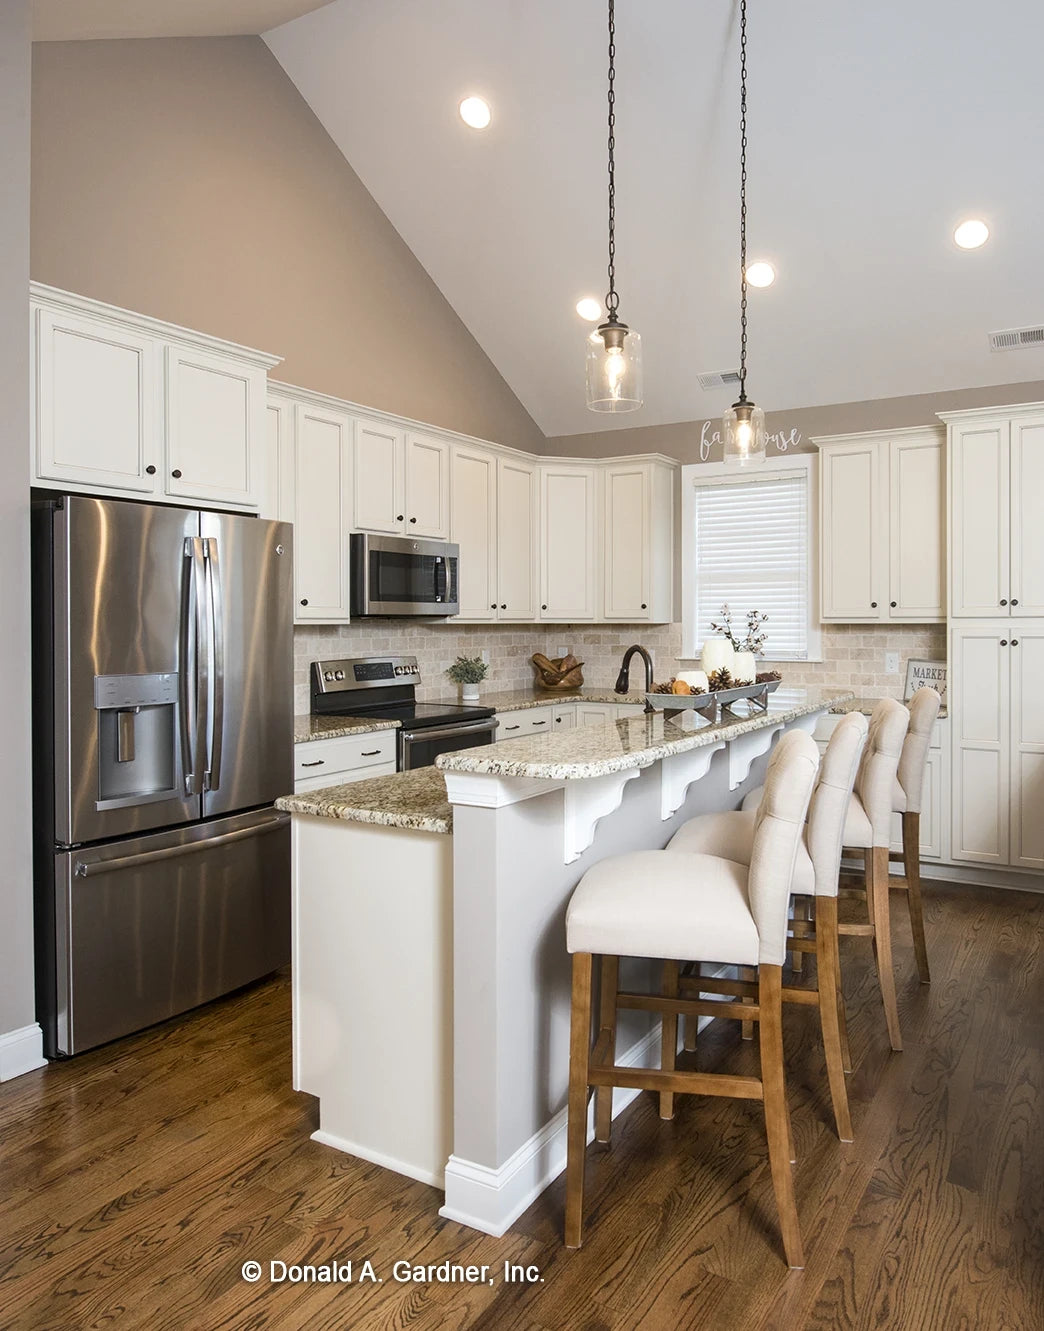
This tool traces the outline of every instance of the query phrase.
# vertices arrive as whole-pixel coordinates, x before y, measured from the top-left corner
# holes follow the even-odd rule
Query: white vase
[[[734,661],[734,650],[730,641],[723,637],[713,637],[705,640],[701,654],[701,667],[705,674],[710,675],[722,669],[727,669],[731,675]]]
[[[480,688],[478,682],[474,683],[461,683],[461,701],[464,703],[478,703],[480,700]]]
[[[731,672],[737,684],[744,685],[754,683],[757,671],[755,655],[750,652],[735,652],[734,657],[734,665]]]

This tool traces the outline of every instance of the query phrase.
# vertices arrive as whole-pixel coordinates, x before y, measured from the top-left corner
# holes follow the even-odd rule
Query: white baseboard
[[[42,1031],[39,1024],[35,1023],[10,1032],[0,1034],[0,1083],[45,1066],[46,1062],[42,1052]]]
[[[343,1152],[394,1171],[405,1176],[441,1189],[444,1185],[443,1172],[426,1170],[410,1163],[360,1145],[350,1140],[325,1131],[320,1128],[311,1134],[311,1139]]]
[[[1031,870],[1015,870],[982,865],[944,863],[921,861],[921,880],[935,880],[1007,890],[1018,890],[1036,893],[1044,893],[1044,875]]]

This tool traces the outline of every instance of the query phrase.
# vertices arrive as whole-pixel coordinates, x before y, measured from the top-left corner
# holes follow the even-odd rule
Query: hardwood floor
[[[472,1329],[476,1331],[749,1331],[866,1331],[1041,1331],[1044,1315],[1044,896],[924,885],[933,983],[918,985],[906,911],[892,910],[904,1053],[890,1052],[869,948],[858,939],[842,943],[854,1072],[849,1083],[856,1142],[843,1146],[835,1137],[815,1008],[787,1008],[784,1025],[795,1141],[797,1197],[808,1262],[804,1272],[787,1272],[780,1249],[759,1103],[679,1097],[674,1121],[660,1122],[655,1095],[642,1096],[615,1124],[612,1147],[589,1147],[585,1247],[572,1253],[562,1246],[563,1175],[499,1241],[436,1218],[440,1193],[309,1141],[316,1119],[314,1102],[291,1091],[289,986],[282,977],[111,1047],[0,1086],[0,1327],[17,1331],[147,1328],[151,1331]],[[717,1022],[700,1038],[699,1066],[756,1070],[757,1042],[740,1042],[738,1024]],[[396,1283],[392,1264],[491,1263],[496,1284]],[[298,1264],[354,1261],[356,1284],[272,1284],[266,1267],[272,1258]],[[542,1283],[503,1283],[503,1262],[539,1266]],[[358,1282],[358,1265],[368,1257],[385,1283]],[[256,1285],[239,1274],[248,1258],[266,1266]]]

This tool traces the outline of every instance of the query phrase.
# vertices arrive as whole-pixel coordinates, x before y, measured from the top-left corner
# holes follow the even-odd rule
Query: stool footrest
[[[875,933],[875,926],[871,924],[853,923],[842,922],[838,924],[838,935],[868,937],[873,937]]]
[[[653,1090],[652,1091],[752,1099],[763,1099],[762,1081],[758,1078],[699,1072],[676,1071],[672,1072],[612,1065],[599,1067],[590,1066],[587,1075],[589,1085]]]
[[[759,994],[757,982],[706,977],[684,976],[680,982],[682,992],[721,994],[731,997],[757,999]]]
[[[790,986],[784,986],[781,990],[782,1001],[804,1005],[816,1006],[819,1002],[819,988],[809,988]]]
[[[656,995],[620,992],[617,996],[617,1007],[626,1009],[658,1012],[665,1015],[670,1014],[721,1017],[728,1017],[745,1021],[759,1019],[759,1007],[755,1004],[742,1004],[713,1000],[703,1001],[681,998],[672,998]]]

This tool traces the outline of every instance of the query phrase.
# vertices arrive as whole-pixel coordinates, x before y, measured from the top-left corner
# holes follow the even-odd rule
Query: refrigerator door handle
[[[202,791],[202,772],[197,770],[206,745],[209,704],[209,660],[206,648],[206,616],[207,596],[204,542],[200,537],[185,537],[184,556],[189,563],[180,629],[180,660],[179,681],[184,788],[187,795],[199,795]],[[194,728],[190,723],[193,710],[195,721]]]
[[[224,726],[224,690],[225,674],[224,619],[218,539],[213,536],[203,540],[207,562],[209,613],[211,628],[213,708],[210,729],[211,734],[208,764],[204,774],[203,789],[216,791],[220,786],[223,732]]]
[[[95,874],[110,873],[185,856],[272,832],[286,825],[288,815],[276,813],[266,821],[208,838],[203,838],[155,850],[142,852],[111,859],[78,860],[72,873],[78,878],[87,878]]]

